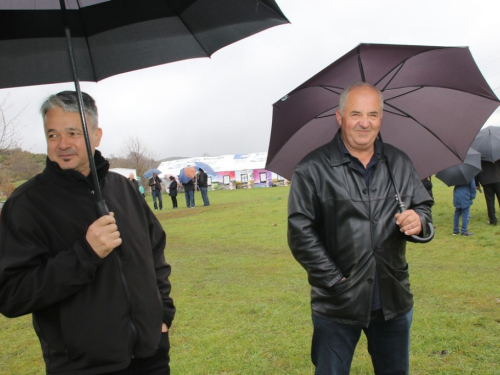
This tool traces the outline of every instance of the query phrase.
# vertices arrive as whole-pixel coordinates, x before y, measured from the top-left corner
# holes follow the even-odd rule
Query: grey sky
[[[398,0],[352,0],[348,1],[320,0],[276,0],[292,24],[273,28],[226,47],[214,54],[211,59],[187,60],[112,77],[97,83],[81,82],[81,88],[96,98],[100,113],[100,123],[104,133],[100,149],[105,156],[119,155],[126,137],[138,135],[159,157],[217,155],[267,151],[272,121],[272,104],[299,85],[360,43],[378,43],[451,46],[468,46],[486,79],[497,95],[500,95],[500,23],[498,19],[500,8],[496,1],[440,0],[409,2]],[[0,102],[8,93],[11,106],[6,114],[13,116],[26,106],[19,119],[20,126],[24,126],[23,148],[32,152],[45,152],[45,142],[38,108],[43,99],[53,93],[63,90],[75,90],[72,83],[0,90]],[[486,125],[500,125],[500,109],[487,121]]]

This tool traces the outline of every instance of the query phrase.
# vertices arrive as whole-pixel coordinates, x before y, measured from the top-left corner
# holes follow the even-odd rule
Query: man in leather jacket
[[[383,117],[383,100],[381,92],[365,82],[347,87],[342,94],[336,116],[340,129],[332,141],[310,153],[297,165],[292,179],[288,208],[288,242],[294,256],[307,272],[311,290],[312,317],[314,328],[311,355],[317,374],[349,374],[353,353],[363,330],[367,338],[369,351],[376,374],[409,374],[409,335],[413,309],[413,297],[410,290],[408,265],[405,257],[406,241],[411,239],[411,235],[426,234],[426,229],[431,221],[431,206],[433,202],[420,181],[410,160],[402,151],[377,139]],[[398,214],[394,188],[386,164],[390,165],[407,210]]]

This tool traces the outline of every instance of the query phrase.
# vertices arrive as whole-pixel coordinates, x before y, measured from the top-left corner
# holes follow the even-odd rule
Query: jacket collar
[[[330,163],[332,167],[338,166],[342,164],[350,163],[351,161],[348,155],[344,152],[345,146],[341,137],[341,130],[340,127],[335,136],[329,145]],[[386,159],[383,147],[383,143],[377,138],[375,141],[375,152],[380,153],[379,160],[384,160]]]
[[[47,156],[46,163],[46,167],[42,173],[42,175],[48,179],[66,187],[77,186],[82,184],[86,184],[91,188],[93,188],[92,175],[85,176],[81,173],[73,169],[67,170],[62,170],[58,164],[52,161]],[[96,166],[99,183],[102,188],[104,181],[109,169],[109,163],[101,154],[99,150],[95,150],[94,157],[94,161]]]

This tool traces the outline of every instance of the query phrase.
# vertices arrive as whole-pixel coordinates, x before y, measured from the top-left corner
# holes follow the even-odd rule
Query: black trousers
[[[170,375],[169,358],[169,352],[170,346],[168,337],[168,333],[162,333],[162,336],[160,346],[157,352],[154,356],[147,358],[133,358],[128,368],[118,371],[101,375]]]
[[[173,208],[177,208],[178,207],[177,204],[177,197],[175,196],[171,196],[172,204],[173,204]]]
[[[495,195],[500,205],[500,183],[494,183],[490,184],[483,185],[484,194],[486,202],[489,221],[493,224],[497,224],[497,219],[495,213]]]

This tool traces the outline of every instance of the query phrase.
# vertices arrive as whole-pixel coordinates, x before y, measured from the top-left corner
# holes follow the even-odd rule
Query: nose
[[[364,127],[368,127],[370,124],[370,120],[368,115],[362,115],[364,116],[360,116],[359,121],[360,126]]]
[[[69,137],[63,134],[63,135],[60,136],[58,147],[63,150],[67,149],[71,147],[70,142],[70,141]]]

